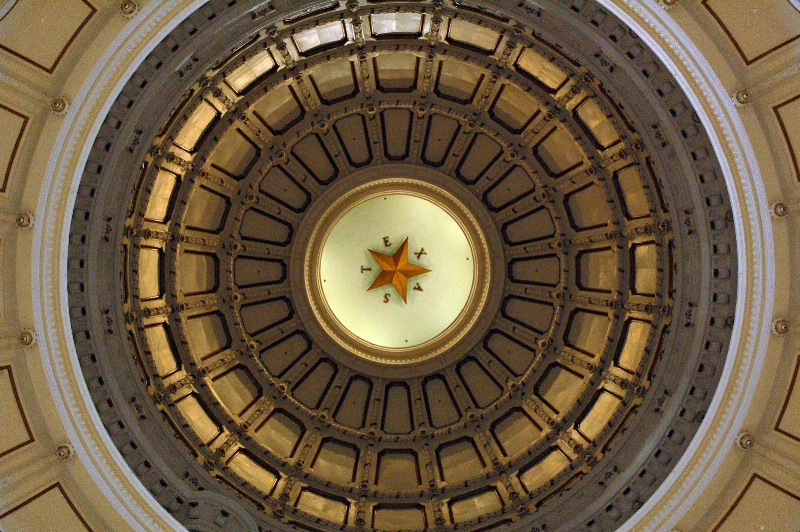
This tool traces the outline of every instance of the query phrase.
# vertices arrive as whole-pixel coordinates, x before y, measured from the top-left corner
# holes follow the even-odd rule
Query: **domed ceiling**
[[[712,398],[730,338],[736,294],[736,244],[729,201],[709,139],[678,84],[633,32],[589,0],[566,0],[542,6],[501,2],[208,2],[171,32],[130,78],[97,135],[73,213],[69,270],[73,330],[86,381],[113,442],[148,489],[187,529],[204,530],[207,522],[232,530],[416,530],[439,529],[610,530],[619,527],[654,493],[688,446]]]

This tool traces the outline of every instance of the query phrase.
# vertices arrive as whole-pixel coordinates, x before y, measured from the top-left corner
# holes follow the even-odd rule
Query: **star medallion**
[[[372,284],[367,290],[371,290],[391,284],[396,290],[406,304],[407,302],[407,289],[408,279],[430,272],[431,270],[412,264],[408,262],[408,238],[406,238],[394,255],[388,255],[370,249],[369,251],[382,270]]]

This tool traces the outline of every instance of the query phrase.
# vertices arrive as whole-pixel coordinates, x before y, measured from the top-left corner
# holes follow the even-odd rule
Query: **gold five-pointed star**
[[[431,271],[431,270],[412,264],[408,262],[408,238],[406,238],[394,255],[387,255],[370,249],[369,251],[382,270],[368,290],[379,288],[390,284],[393,285],[405,303],[407,301],[407,289],[408,279],[418,276]]]

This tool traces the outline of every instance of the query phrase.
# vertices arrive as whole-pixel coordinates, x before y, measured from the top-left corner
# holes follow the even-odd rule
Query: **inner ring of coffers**
[[[471,211],[454,196],[439,186],[423,180],[403,177],[393,177],[374,180],[354,188],[334,201],[316,222],[309,239],[303,261],[303,276],[305,295],[316,320],[327,335],[347,351],[360,357],[379,364],[402,365],[431,359],[453,347],[472,329],[486,304],[492,277],[489,243],[478,221]],[[466,238],[473,258],[472,265],[472,280],[467,299],[460,311],[452,322],[428,340],[408,347],[386,347],[366,340],[346,327],[333,311],[323,290],[322,267],[322,251],[332,231],[345,215],[357,206],[374,198],[388,195],[400,195],[423,199],[441,209],[456,222]]]

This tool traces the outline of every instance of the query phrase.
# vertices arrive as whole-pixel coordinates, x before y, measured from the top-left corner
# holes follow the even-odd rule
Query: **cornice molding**
[[[737,238],[739,272],[736,316],[730,350],[716,395],[699,430],[686,453],[659,489],[621,529],[670,529],[702,494],[728,454],[747,413],[766,356],[775,285],[774,254],[768,203],[758,158],[752,148],[744,125],[720,77],[674,18],[675,12],[667,13],[653,1],[643,2],[632,0],[597,0],[631,27],[661,59],[681,85],[705,126],[718,157],[731,198]]]
[[[75,95],[69,113],[60,130],[45,173],[37,207],[37,218],[43,222],[35,227],[32,249],[32,281],[33,311],[36,328],[41,334],[39,354],[47,379],[48,388],[67,436],[74,446],[76,456],[92,480],[119,514],[120,522],[135,530],[173,530],[182,528],[141,484],[114,446],[96,411],[82,374],[71,332],[69,317],[66,266],[71,218],[78,187],[92,142],[108,110],[131,75],[157,44],[177,25],[205,2],[201,0],[172,0],[150,3],[140,12],[135,23],[128,24],[108,46]]]

